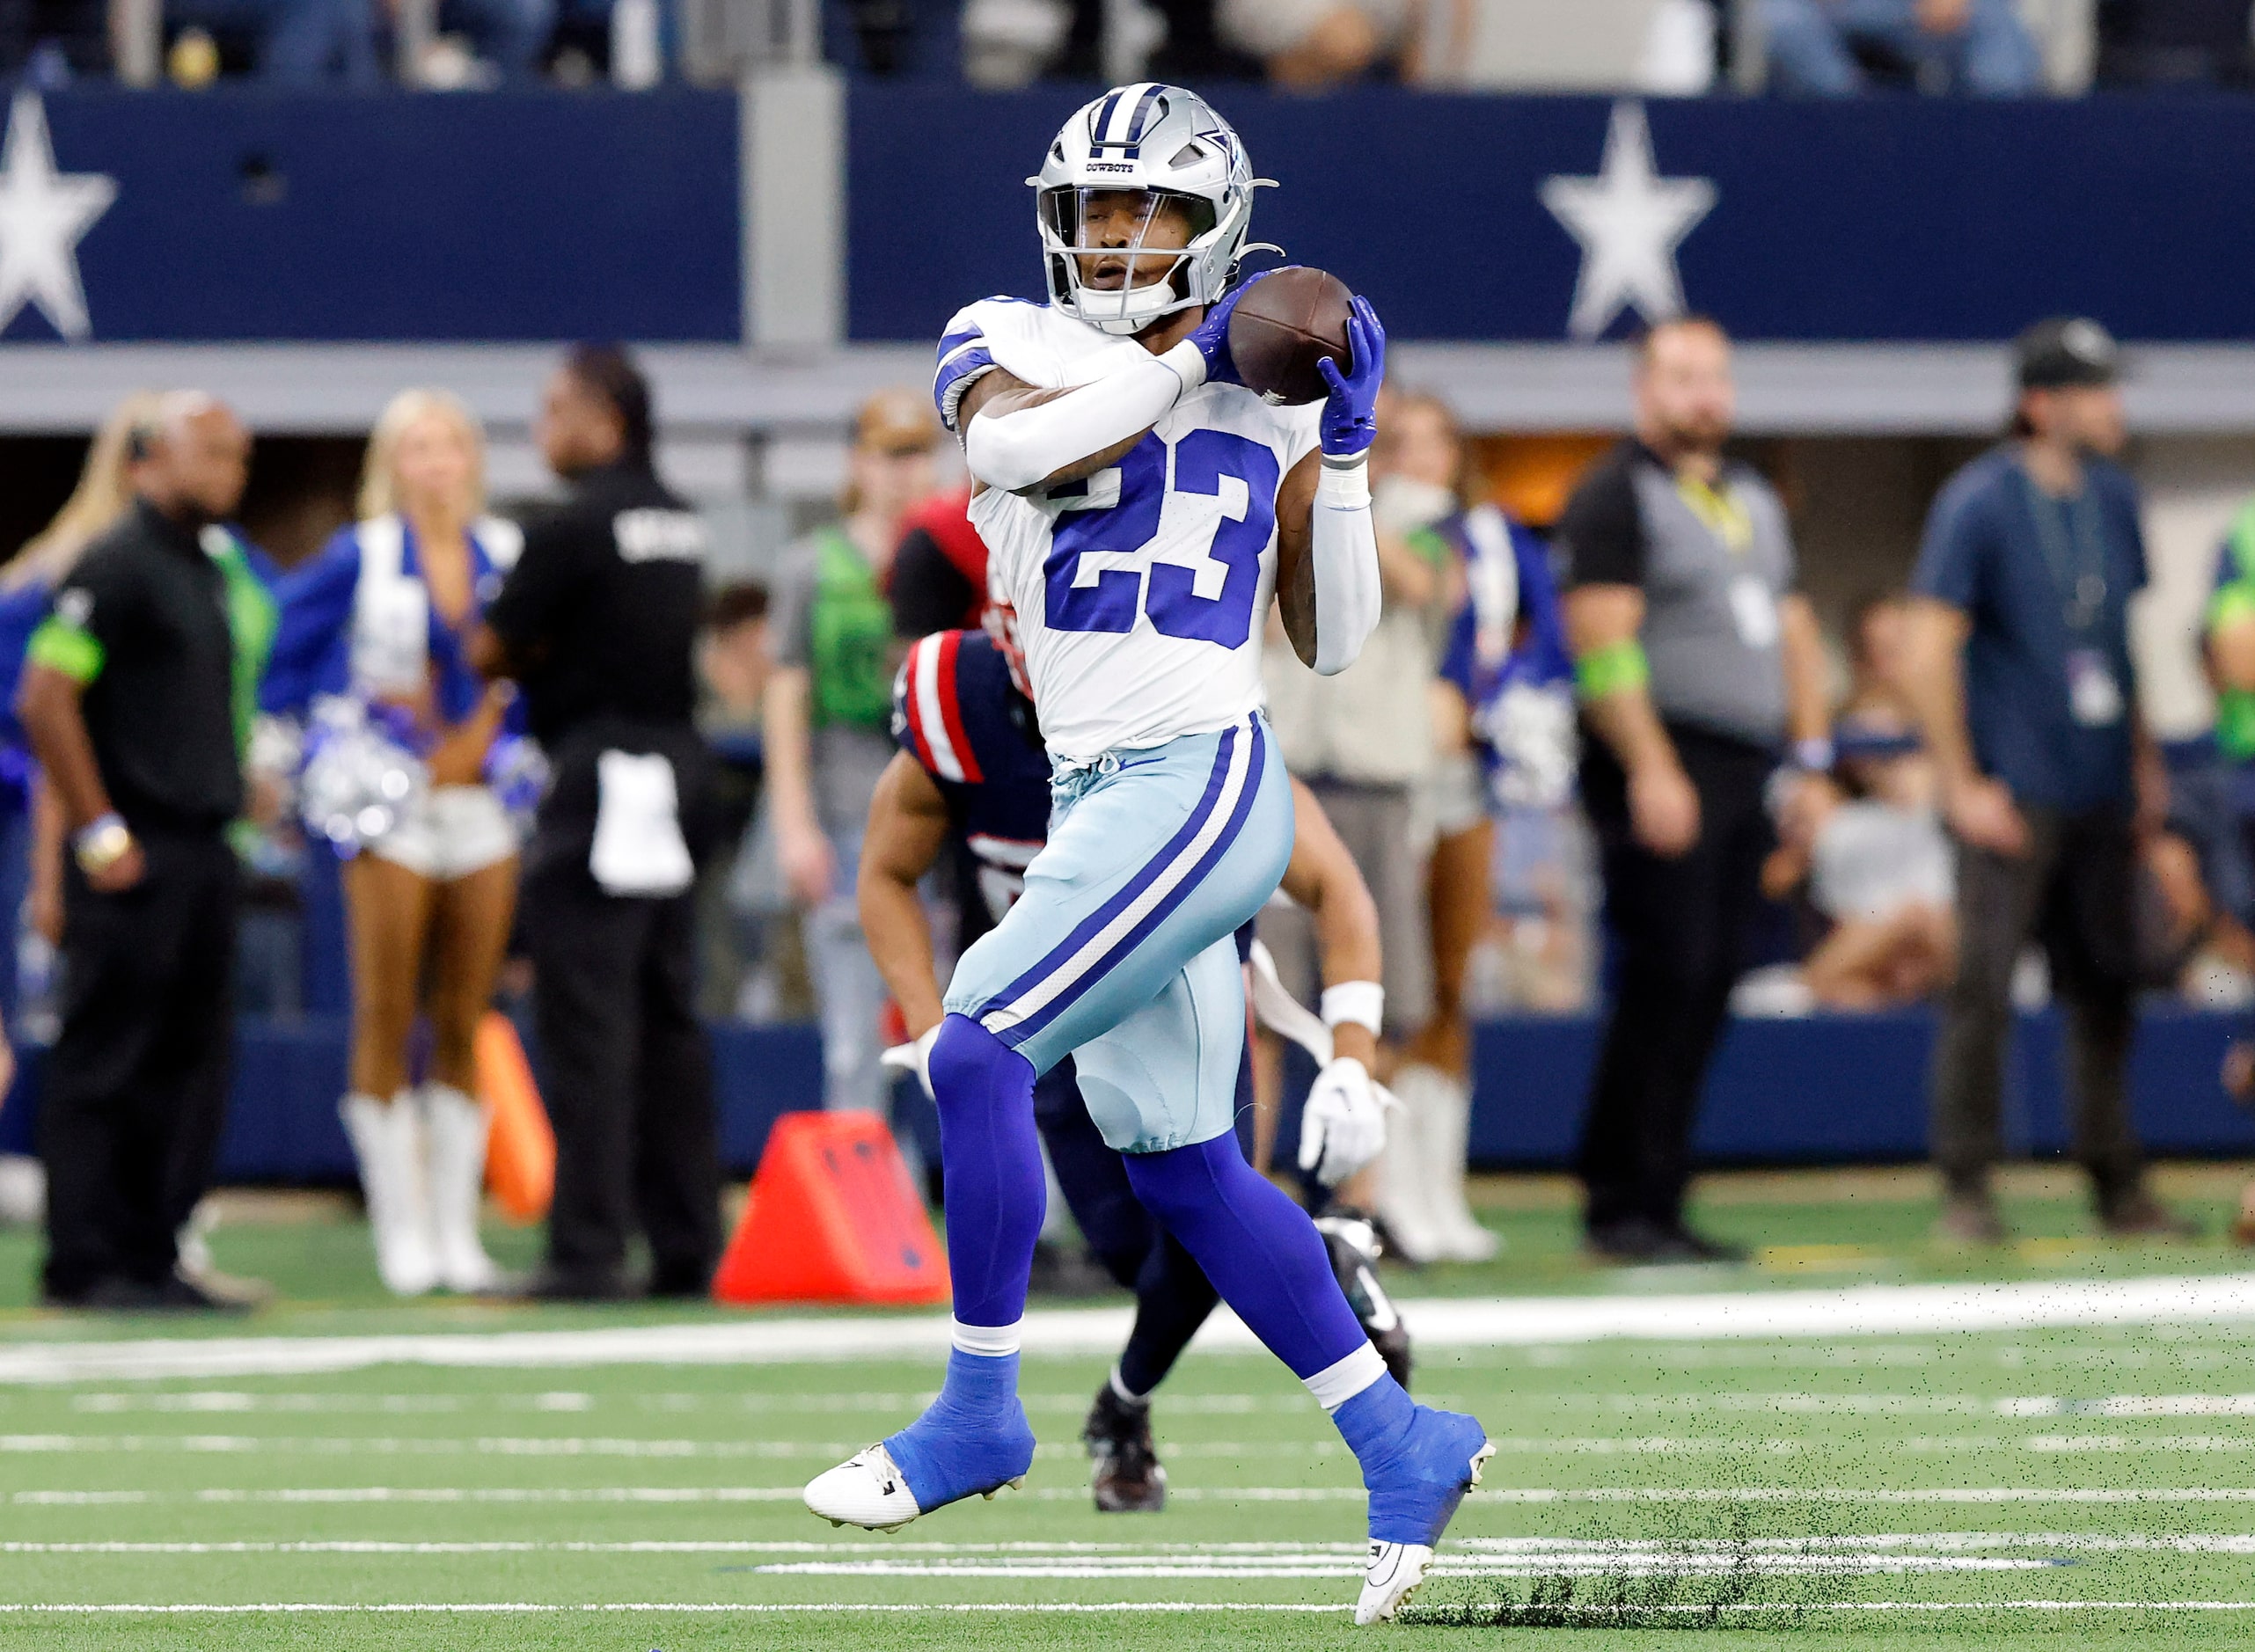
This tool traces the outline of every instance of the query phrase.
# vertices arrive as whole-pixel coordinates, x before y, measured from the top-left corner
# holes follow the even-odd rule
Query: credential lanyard
[[[2087,632],[2096,623],[2107,599],[2106,547],[2098,517],[2098,509],[2087,479],[2083,491],[2071,500],[2057,501],[2044,491],[2024,470],[2021,477],[2045,559],[2061,598],[2064,620],[2071,633]]]

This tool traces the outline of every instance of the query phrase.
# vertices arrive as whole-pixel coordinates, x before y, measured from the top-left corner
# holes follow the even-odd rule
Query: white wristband
[[[1343,510],[1369,509],[1371,503],[1366,455],[1359,455],[1343,461],[1326,457],[1320,463],[1315,495],[1317,506]]]
[[[1346,1022],[1362,1026],[1376,1036],[1382,1024],[1384,990],[1380,983],[1370,981],[1353,981],[1326,987],[1321,998],[1321,1015],[1326,1026],[1336,1027]]]

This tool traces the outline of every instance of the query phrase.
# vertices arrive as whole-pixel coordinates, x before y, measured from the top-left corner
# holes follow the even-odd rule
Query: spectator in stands
[[[1924,1000],[1948,982],[1955,968],[1954,885],[1950,844],[1937,815],[1935,772],[1904,713],[1882,707],[1834,725],[1847,800],[1821,802],[1812,822],[1813,837],[1805,851],[1783,846],[1764,881],[1772,889],[1806,873],[1809,902],[1830,926],[1802,965],[1802,976],[1815,1004],[1855,1012],[1906,1006]]]
[[[2166,774],[2138,706],[2127,629],[2128,600],[2147,581],[2136,485],[2113,461],[2126,440],[2114,340],[2094,321],[2061,318],[2034,326],[2019,340],[2014,437],[1954,476],[1935,504],[1919,562],[1905,682],[1940,776],[1944,815],[1958,845],[1957,876],[1960,960],[1933,1060],[1932,1154],[1947,1183],[1939,1232],[1953,1240],[1994,1244],[2005,1236],[1990,1181],[2002,1149],[2000,1106],[2013,971],[2024,946],[2040,939],[2051,956],[2054,988],[2066,999],[2074,1082],[2073,1153],[2090,1173],[2099,1220],[2111,1234],[2171,1236],[2185,1229],[2150,1195],[2124,1090],[2137,982],[2133,889],[2139,841],[2159,829],[2166,808]]]
[[[1393,1085],[1411,1123],[1395,1165],[1423,1164],[1422,1151],[1409,1149],[1427,1112],[1468,1107],[1460,1085],[1434,1069],[1397,1074],[1394,1064],[1402,1041],[1421,1029],[1432,1014],[1431,954],[1424,885],[1425,857],[1416,838],[1415,797],[1432,765],[1431,696],[1448,592],[1449,552],[1429,529],[1455,510],[1456,434],[1446,409],[1427,399],[1387,396],[1371,471],[1384,609],[1352,671],[1318,676],[1282,642],[1281,620],[1262,660],[1272,723],[1285,764],[1318,798],[1376,903],[1384,967],[1380,1078]],[[1272,904],[1259,915],[1259,930],[1288,992],[1312,1002],[1320,986],[1314,932],[1309,915],[1298,907]],[[1395,1202],[1399,1247],[1414,1261],[1493,1247],[1493,1237],[1468,1219],[1444,1237],[1411,1202]],[[1462,1132],[1437,1117],[1432,1129],[1461,1143]],[[1454,1182],[1461,1200],[1461,1147]]]
[[[197,27],[222,39],[248,43],[256,77],[274,86],[297,89],[329,86],[363,91],[378,89],[384,82],[375,0],[165,0],[165,18],[170,27]]]
[[[517,874],[517,832],[487,772],[515,693],[507,684],[488,685],[465,657],[465,643],[518,556],[523,536],[516,525],[486,515],[483,431],[465,404],[444,391],[410,390],[392,398],[368,442],[355,523],[281,584],[282,622],[261,699],[267,711],[300,716],[336,698],[356,705],[425,764],[428,787],[380,831],[340,844],[352,950],[354,1023],[348,1093],[340,1107],[360,1168],[381,1277],[394,1294],[492,1291],[502,1280],[479,1239],[487,1122],[478,1095],[474,1037],[489,1005],[510,930]],[[408,1050],[420,1010],[434,1034],[425,1081],[414,1083]]]
[[[1580,1149],[1588,1246],[1597,1256],[1622,1261],[1727,1259],[1738,1254],[1684,1225],[1690,1137],[1707,1067],[1723,1026],[1773,832],[1768,800],[1782,755],[1790,759],[1778,792],[1786,824],[1797,833],[1832,764],[1822,644],[1812,607],[1797,588],[1795,553],[1782,501],[1753,469],[1724,456],[1735,411],[1729,340],[1713,321],[1688,317],[1654,326],[1636,352],[1636,434],[1585,478],[1567,506],[1556,535],[1585,727],[1581,793],[1601,846],[1608,921],[1619,944],[1616,984]]]
[[[778,567],[772,589],[770,635],[776,668],[767,684],[764,711],[768,821],[784,885],[798,910],[824,1028],[826,1107],[885,1113],[890,1089],[878,1022],[886,993],[861,934],[854,890],[861,837],[876,783],[891,757],[892,680],[902,655],[883,588],[907,514],[933,493],[939,426],[927,397],[905,390],[886,390],[871,398],[858,413],[839,519],[790,547]]]
[[[2251,45],[2250,0],[2099,0],[2097,8],[2098,48],[2096,84],[2107,88],[2222,85],[2245,86],[2255,76],[2255,45]]]
[[[1293,91],[1313,91],[1353,81],[1402,50],[1412,9],[1404,0],[1216,0],[1216,32],[1222,45],[1263,62],[1271,83]]]
[[[695,864],[708,844],[709,756],[696,729],[695,648],[703,616],[707,527],[656,476],[650,387],[629,355],[614,346],[580,345],[547,383],[535,433],[545,459],[572,491],[566,506],[527,522],[523,551],[470,643],[470,659],[488,676],[510,676],[523,685],[528,728],[545,747],[555,771],[524,854],[525,936],[534,967],[534,1013],[558,1157],[545,1264],[530,1290],[549,1300],[703,1297],[721,1254],[719,1148],[709,1052],[695,1009]],[[629,1241],[638,1231],[650,1247],[648,1280],[629,1273]]]
[[[2010,0],[1760,0],[1773,88],[1789,95],[1847,97],[1866,91],[1871,80],[1866,61],[1875,61],[1909,78],[1919,91],[2007,97],[2029,95],[2040,91],[2042,66],[2036,46]]]
[[[249,437],[230,410],[201,395],[178,393],[128,434],[133,507],[79,557],[32,642],[18,705],[72,835],[62,946],[70,990],[61,1034],[48,1061],[40,1144],[48,1179],[47,1297],[61,1305],[119,1308],[235,1306],[179,1275],[177,1231],[207,1184],[223,1118],[231,1045],[231,969],[239,874],[224,834],[245,800],[237,730],[236,618],[228,570],[205,546],[201,530],[232,514],[246,481]]]

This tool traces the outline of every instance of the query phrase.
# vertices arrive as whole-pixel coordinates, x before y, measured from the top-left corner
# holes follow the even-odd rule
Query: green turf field
[[[739,1316],[384,1305],[374,1297],[355,1229],[318,1219],[223,1229],[222,1263],[266,1271],[311,1301],[195,1333],[216,1369],[203,1375],[0,1384],[0,1648],[500,1648],[1036,1647],[1049,1648],[1508,1645],[1598,1648],[1781,1646],[2243,1646],[2255,1628],[2255,1286],[2244,1318],[2067,1329],[1600,1341],[1430,1349],[1420,1366],[1420,1396],[1477,1411],[1499,1446],[1485,1492],[1467,1502],[1413,1626],[1351,1630],[1362,1516],[1353,1466],[1313,1402],[1265,1356],[1193,1352],[1157,1410],[1175,1499],[1163,1517],[1097,1517],[1073,1435],[1107,1362],[1094,1355],[1027,1359],[1027,1403],[1043,1444],[1027,1492],[934,1514],[891,1539],[829,1528],[797,1504],[805,1478],[910,1418],[937,1377],[935,1358],[716,1364],[367,1364],[348,1371],[260,1371],[334,1336],[598,1329],[650,1322],[761,1325]],[[1724,1181],[1704,1211],[1711,1226],[1770,1246],[1758,1268],[1600,1276],[1571,1261],[1567,1214],[1541,1188],[1491,1187],[1487,1207],[1513,1247],[1495,1267],[1395,1276],[1406,1297],[1615,1297],[1916,1285],[2213,1275],[2244,1265],[2222,1245],[2116,1249],[2087,1241],[2067,1183],[2025,1182],[2011,1210],[2032,1242],[1996,1260],[1931,1251],[1920,1238],[1932,1206],[1917,1187],[1871,1178]],[[188,1334],[153,1321],[70,1322],[21,1308],[0,1314],[0,1363],[32,1345]],[[2221,1173],[2178,1183],[2214,1224],[2234,1185]],[[232,1612],[55,1611],[79,1606],[296,1608]],[[13,1282],[32,1249],[5,1235],[0,1267]]]

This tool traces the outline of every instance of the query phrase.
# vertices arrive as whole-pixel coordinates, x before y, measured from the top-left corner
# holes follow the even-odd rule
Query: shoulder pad
[[[955,631],[935,633],[913,644],[896,681],[894,737],[936,780],[976,786],[985,780],[964,714],[962,674],[966,654],[976,656],[976,646],[992,649],[981,633]]]

